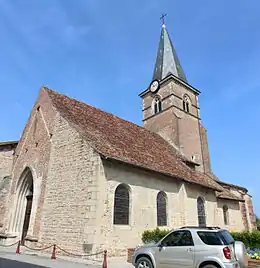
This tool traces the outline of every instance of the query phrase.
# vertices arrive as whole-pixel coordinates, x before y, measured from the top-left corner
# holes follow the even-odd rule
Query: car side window
[[[194,244],[192,236],[190,232],[191,231],[184,231],[184,232],[180,240],[179,241],[179,245],[177,246],[194,246]]]
[[[162,246],[166,247],[183,246],[192,246],[194,245],[192,237],[190,232],[188,231],[176,231],[171,233],[170,233],[161,243]]]

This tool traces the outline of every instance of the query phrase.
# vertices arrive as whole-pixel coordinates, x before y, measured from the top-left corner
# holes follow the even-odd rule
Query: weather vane
[[[168,14],[165,13],[164,12],[160,18],[161,21],[162,19],[162,23],[164,26],[165,22],[164,17]]]

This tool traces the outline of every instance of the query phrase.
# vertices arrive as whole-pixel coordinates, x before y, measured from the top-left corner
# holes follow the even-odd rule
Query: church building
[[[188,82],[166,28],[163,23],[152,81],[140,95],[142,100],[143,126],[139,126],[116,116],[64,95],[46,87],[42,87],[19,141],[0,142],[0,243],[9,244],[21,240],[22,244],[34,246],[56,244],[69,251],[79,254],[107,249],[112,257],[126,254],[128,249],[140,244],[143,231],[157,227],[170,229],[185,226],[219,226],[233,231],[252,230],[256,227],[251,195],[244,187],[225,182],[215,176],[211,168],[206,129],[202,124],[198,99],[201,92]]]

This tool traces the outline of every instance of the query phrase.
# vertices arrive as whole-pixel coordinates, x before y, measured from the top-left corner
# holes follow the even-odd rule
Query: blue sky
[[[168,13],[166,24],[189,82],[203,93],[200,97],[201,115],[208,132],[212,166],[216,174],[223,180],[247,187],[253,196],[257,214],[260,215],[260,195],[257,195],[260,184],[258,168],[260,164],[258,131],[260,131],[258,105],[257,101],[260,97],[260,28],[260,4],[258,0],[245,1],[237,0],[201,1],[183,0],[133,0],[129,1],[67,0],[58,1],[54,0],[0,0],[0,31],[1,35],[0,52],[0,85],[1,94],[0,117],[1,126],[0,140],[10,140],[19,138],[41,86],[45,85],[141,125],[141,100],[137,95],[147,87],[151,80],[160,32],[160,15],[164,12]]]

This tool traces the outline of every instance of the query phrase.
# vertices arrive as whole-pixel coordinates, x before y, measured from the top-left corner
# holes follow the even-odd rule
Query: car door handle
[[[192,248],[189,248],[185,251],[191,252],[192,250]]]

